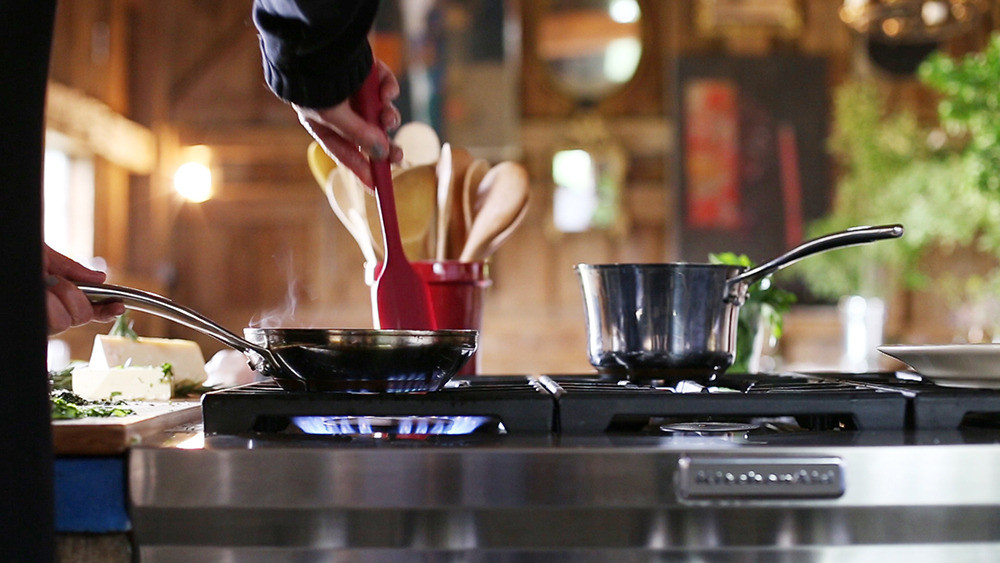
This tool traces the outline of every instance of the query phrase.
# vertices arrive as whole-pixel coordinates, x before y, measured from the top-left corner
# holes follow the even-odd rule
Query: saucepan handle
[[[816,238],[797,246],[778,257],[727,280],[726,300],[741,303],[745,297],[745,291],[748,286],[757,281],[809,256],[834,249],[903,236],[904,229],[901,224],[856,227]]]

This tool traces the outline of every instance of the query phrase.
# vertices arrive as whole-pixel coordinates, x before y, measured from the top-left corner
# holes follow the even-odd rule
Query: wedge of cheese
[[[72,392],[85,399],[94,401],[119,399],[124,400],[170,400],[174,383],[169,376],[165,375],[162,366],[141,366],[139,367],[78,367],[72,371]]]
[[[207,379],[204,357],[198,344],[190,340],[142,337],[135,340],[120,336],[96,335],[89,366],[93,369],[101,369],[121,367],[154,367],[162,373],[162,364],[171,364],[175,384],[202,383]]]

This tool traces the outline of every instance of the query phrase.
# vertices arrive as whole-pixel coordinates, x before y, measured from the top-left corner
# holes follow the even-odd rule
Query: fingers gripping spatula
[[[373,318],[379,329],[415,329],[434,330],[436,326],[430,304],[429,289],[425,282],[416,274],[405,255],[400,234],[394,196],[390,164],[387,159],[370,159],[370,165],[383,232],[384,252],[383,265],[372,285]],[[351,99],[351,105],[365,120],[380,126],[381,103],[377,70],[374,65],[361,88]]]

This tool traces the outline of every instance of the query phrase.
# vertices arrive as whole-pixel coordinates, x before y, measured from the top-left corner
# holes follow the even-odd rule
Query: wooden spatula
[[[373,318],[377,329],[415,329],[432,330],[436,328],[430,303],[429,288],[415,272],[405,256],[400,235],[389,160],[370,160],[370,166],[382,227],[384,255],[383,265],[372,285]],[[379,118],[382,107],[376,66],[374,66],[361,87],[351,99],[351,106],[366,120],[381,127]]]

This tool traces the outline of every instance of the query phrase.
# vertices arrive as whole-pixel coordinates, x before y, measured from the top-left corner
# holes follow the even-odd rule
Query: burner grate
[[[435,392],[386,394],[364,393],[316,393],[284,391],[272,382],[261,382],[209,393],[202,397],[202,409],[205,433],[231,435],[255,432],[276,432],[284,429],[292,417],[307,416],[401,416],[405,417],[456,416],[474,416],[495,418],[508,432],[530,434],[549,433],[554,430],[554,405],[550,395],[537,381],[523,377],[496,376],[454,381],[452,385]]]
[[[678,393],[668,388],[647,387],[630,384],[622,385],[601,380],[583,380],[569,376],[549,376],[558,398],[559,429],[567,434],[590,434],[606,432],[622,420],[656,418],[714,420],[742,418],[792,417],[813,419],[815,426],[834,427],[846,419],[855,429],[906,429],[907,399],[905,394],[847,382],[816,382],[804,377],[730,375],[714,383],[726,387],[695,393]]]
[[[955,429],[966,426],[983,426],[996,427],[1000,426],[1000,389],[970,388],[944,386],[918,378],[900,378],[896,372],[875,372],[854,374],[811,374],[814,378],[829,382],[833,379],[850,384],[897,391],[907,396],[911,404],[912,418],[911,427],[916,430]]]
[[[913,400],[915,425],[916,429],[956,429],[964,425],[968,420],[975,419],[973,426],[984,424],[994,426],[1000,425],[1000,390],[992,389],[946,387],[932,386],[917,393]]]

